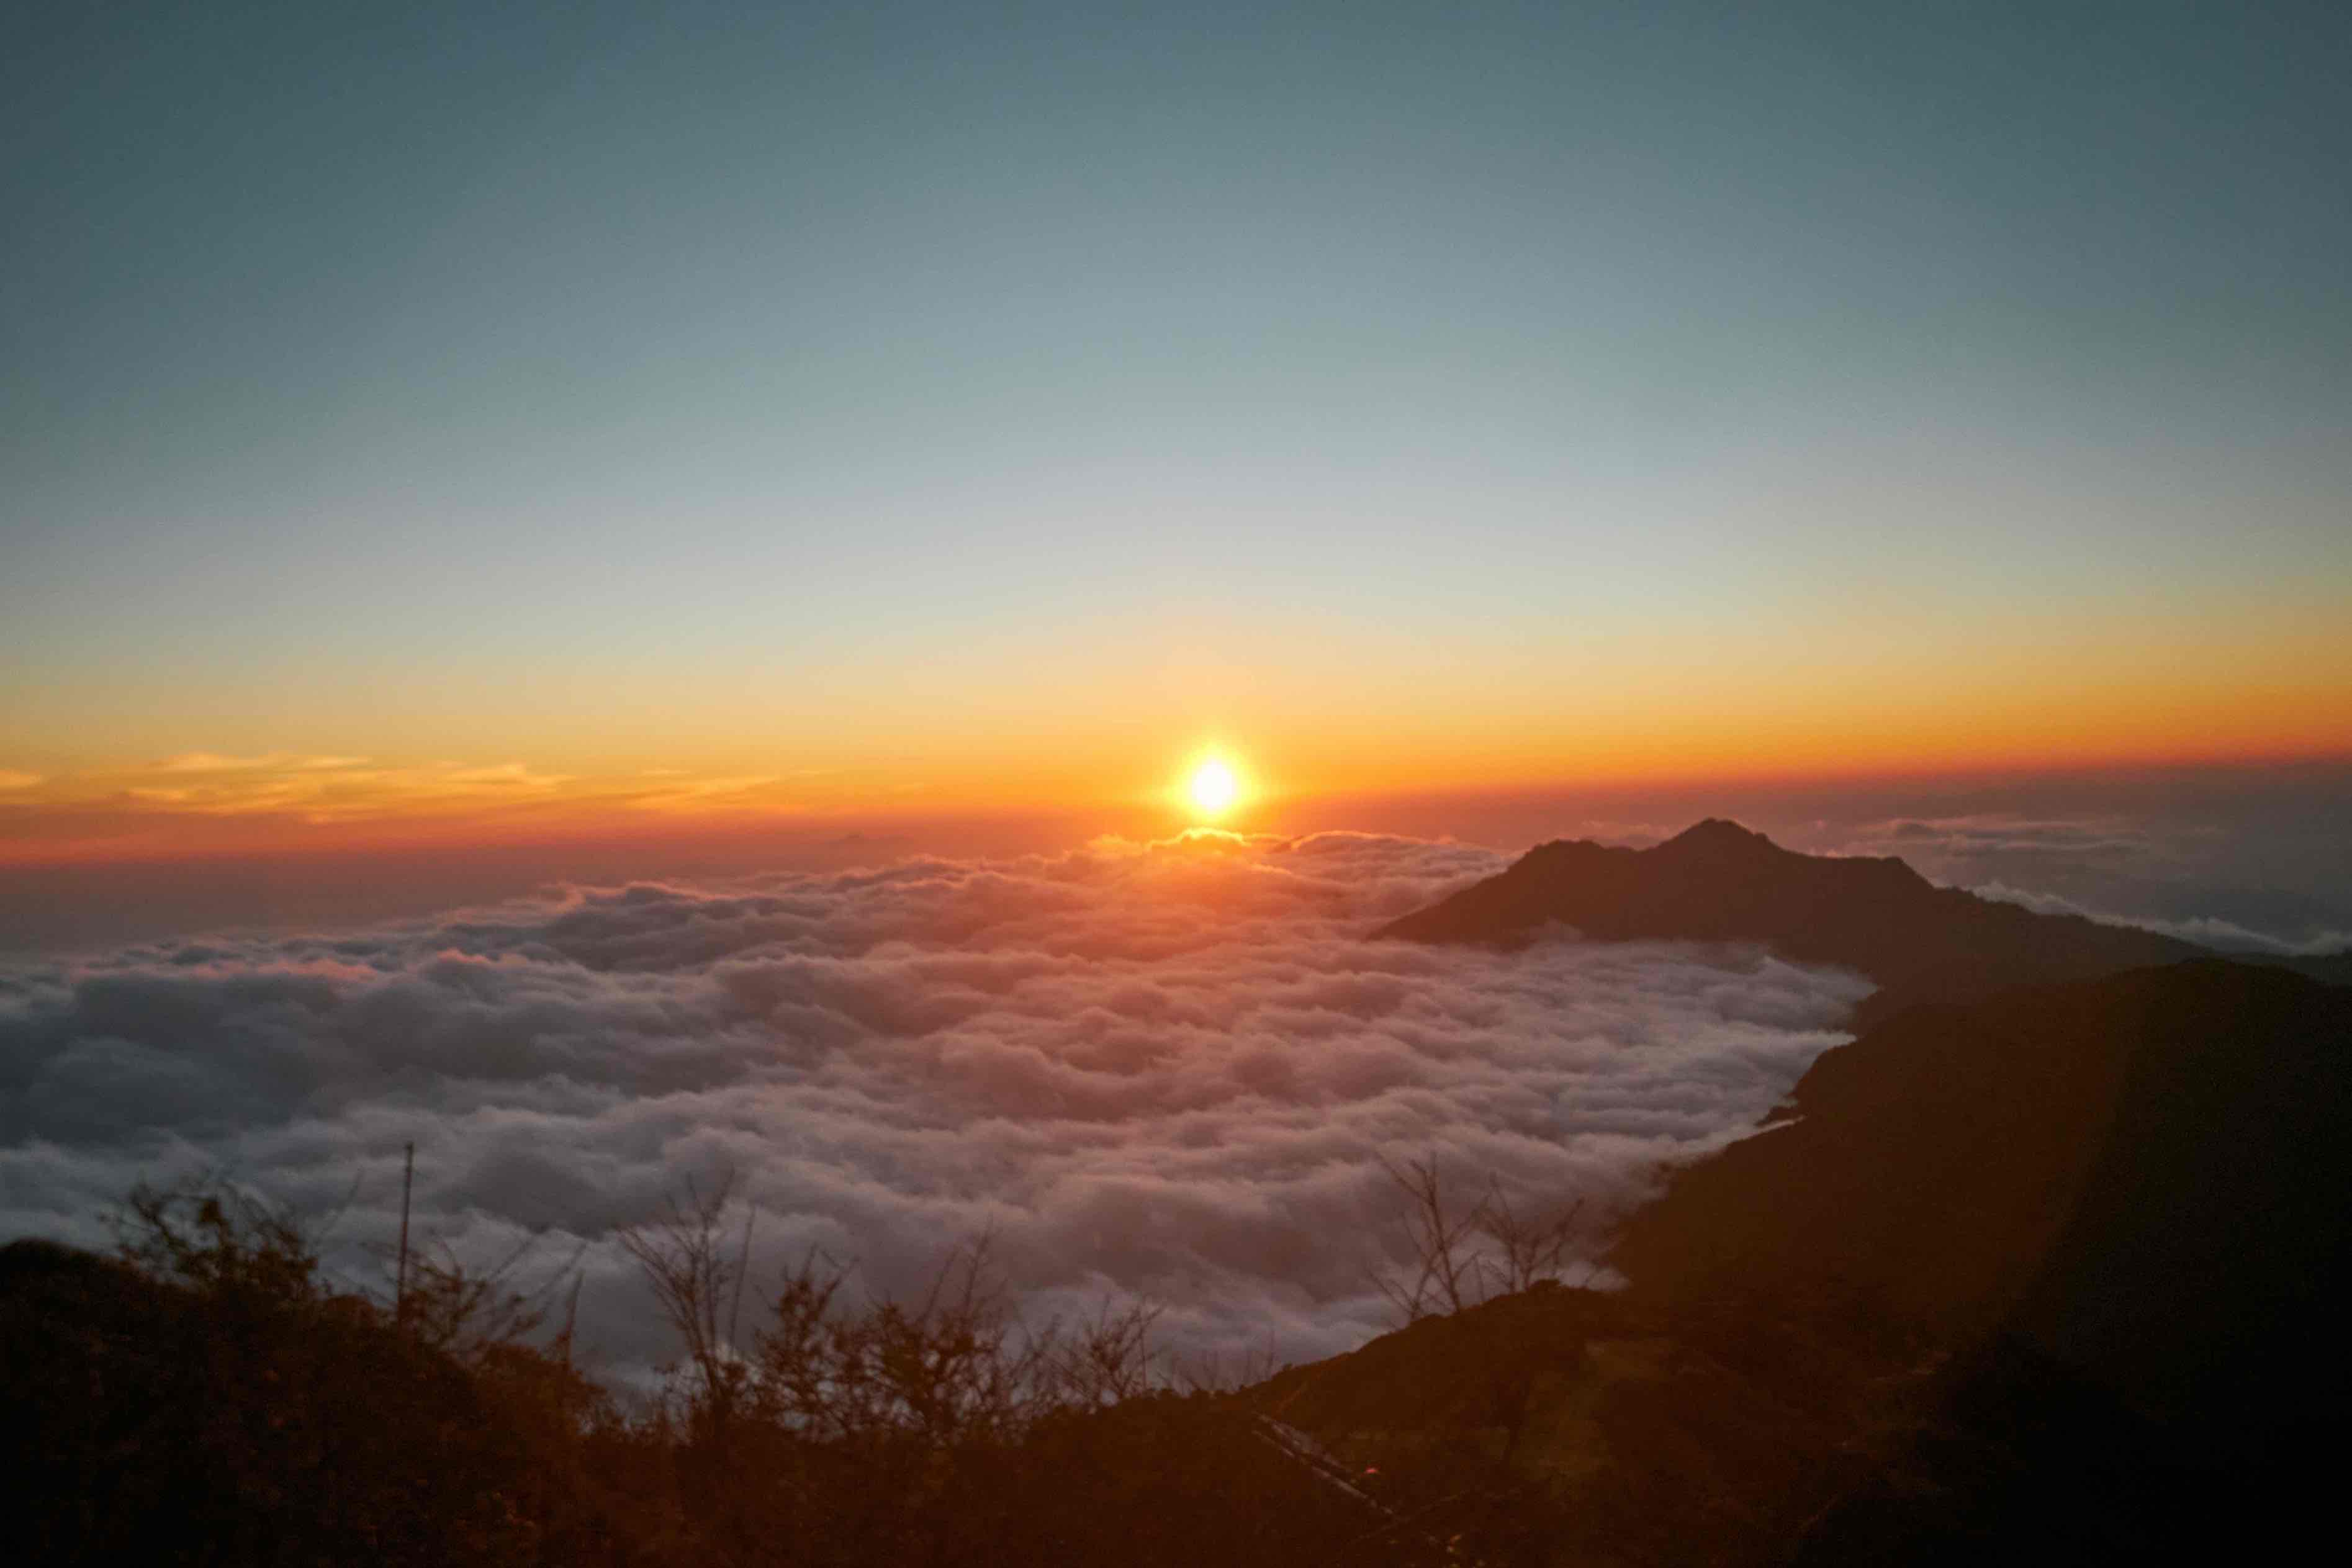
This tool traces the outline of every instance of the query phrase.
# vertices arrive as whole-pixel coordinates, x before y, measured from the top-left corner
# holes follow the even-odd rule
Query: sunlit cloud
[[[280,816],[314,824],[461,812],[469,808],[560,799],[570,794],[590,798],[642,792],[648,786],[601,785],[571,773],[546,772],[517,760],[491,764],[441,762],[415,765],[373,765],[368,757],[278,752],[240,756],[191,752],[135,769],[97,770],[60,778],[10,773],[21,789],[43,785],[40,804],[71,808],[101,805],[210,817]]]
[[[569,834],[659,820],[666,830],[697,822],[757,821],[852,808],[907,795],[908,781],[829,766],[705,772],[670,763],[603,773],[550,769],[522,759],[391,762],[353,754],[192,751],[136,765],[48,775],[16,769],[0,775],[14,792],[0,858],[37,858],[43,854],[103,853],[108,843],[152,845],[180,824],[193,842],[217,842],[232,824],[240,847],[299,847],[325,829],[456,836],[512,832],[519,825]]]
[[[44,782],[44,775],[25,771],[11,769],[0,769],[0,791],[9,791],[34,788]]]
[[[635,797],[627,804],[639,810],[678,812],[704,811],[718,804],[753,805],[780,780],[779,775],[768,774],[687,779],[672,774],[677,782],[660,791]]]
[[[370,759],[353,756],[313,755],[277,752],[244,757],[205,752],[194,752],[173,755],[154,764],[155,771],[169,773],[192,773],[336,770],[364,765]]]
[[[507,788],[550,789],[568,781],[571,775],[537,773],[520,762],[488,766],[454,768],[436,775],[444,784],[479,785]]]

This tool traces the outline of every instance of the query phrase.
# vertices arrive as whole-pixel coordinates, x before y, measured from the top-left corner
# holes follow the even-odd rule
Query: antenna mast
[[[415,1144],[412,1140],[405,1146],[402,1205],[396,1271],[395,1322],[405,1325],[406,1279],[408,1261],[411,1200],[413,1188]]]

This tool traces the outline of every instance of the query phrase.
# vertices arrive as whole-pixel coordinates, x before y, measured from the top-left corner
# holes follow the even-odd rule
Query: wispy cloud
[[[779,782],[779,774],[747,775],[681,779],[658,791],[635,797],[628,804],[639,809],[661,811],[689,811],[706,809],[713,804],[726,801],[744,802]]]
[[[310,756],[277,752],[251,756],[237,756],[205,752],[193,752],[168,757],[154,764],[155,771],[169,773],[202,773],[332,770],[362,765],[369,760],[363,757]]]
[[[838,781],[836,770],[806,769],[706,775],[676,766],[640,768],[607,777],[551,771],[521,760],[380,763],[367,756],[275,752],[244,755],[197,750],[133,766],[48,776],[22,770],[0,770],[0,789],[23,794],[11,836],[19,843],[38,843],[44,811],[64,823],[63,833],[87,833],[94,815],[139,821],[281,820],[289,831],[404,820],[498,823],[524,812],[649,813],[671,816],[789,814],[838,802],[842,788],[809,789],[819,781]]]
[[[2271,934],[2217,916],[2195,916],[2179,919],[2120,914],[2084,904],[2057,894],[2019,889],[1996,881],[1975,886],[1971,890],[1985,898],[2017,904],[2042,913],[2079,915],[2105,923],[2133,926],[2225,951],[2294,956],[2352,951],[2352,931],[2330,929],[2290,938]]]

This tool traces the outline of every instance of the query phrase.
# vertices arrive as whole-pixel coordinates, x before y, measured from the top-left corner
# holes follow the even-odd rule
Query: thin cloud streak
[[[330,842],[347,846],[419,836],[488,842],[524,830],[626,832],[632,819],[719,826],[767,823],[861,807],[877,796],[905,795],[908,784],[818,768],[714,773],[675,767],[645,767],[620,773],[551,770],[521,760],[385,762],[364,756],[268,752],[247,756],[195,751],[142,763],[47,774],[0,768],[0,790],[10,795],[0,826],[0,860],[40,861],[116,857],[142,847],[298,850]]]

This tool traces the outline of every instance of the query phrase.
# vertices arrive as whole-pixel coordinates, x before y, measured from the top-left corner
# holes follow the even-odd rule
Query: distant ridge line
[[[1517,948],[1537,940],[1549,926],[1566,926],[1592,941],[1676,940],[1760,942],[1792,962],[1852,967],[1881,987],[1856,1010],[1857,1027],[1919,1000],[1968,1001],[2018,984],[2099,977],[2122,971],[2215,955],[2182,939],[2068,914],[2044,914],[1929,882],[1898,858],[1828,858],[1793,852],[1734,821],[1710,816],[1647,850],[1610,847],[1588,839],[1550,841],[1532,848],[1500,873],[1378,929],[1374,938]]]

